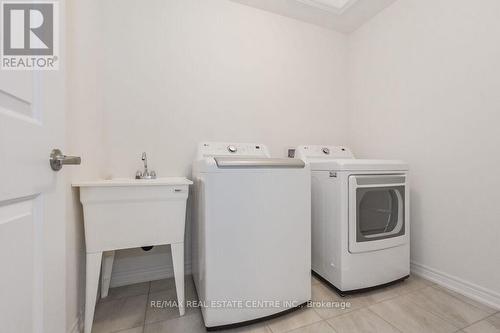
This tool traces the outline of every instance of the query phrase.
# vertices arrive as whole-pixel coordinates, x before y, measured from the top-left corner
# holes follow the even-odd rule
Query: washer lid
[[[327,160],[310,160],[309,162],[312,170],[324,170],[347,171],[407,171],[409,167],[407,163],[399,160],[385,160],[363,159],[333,159]]]
[[[218,168],[304,168],[305,164],[302,160],[298,159],[284,158],[262,158],[240,157],[224,157],[218,156],[213,158],[216,162]]]

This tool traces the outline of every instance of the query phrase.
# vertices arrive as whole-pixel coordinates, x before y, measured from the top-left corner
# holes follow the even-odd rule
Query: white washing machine
[[[260,319],[290,311],[310,300],[311,258],[311,206],[310,169],[302,160],[285,158],[270,158],[267,148],[261,144],[203,143],[199,146],[197,158],[193,166],[193,177],[195,188],[195,214],[193,226],[193,276],[200,301],[205,325],[209,330],[225,328],[252,323]]]
[[[410,268],[409,255],[409,198],[408,165],[401,161],[356,159],[348,148],[334,146],[301,146],[296,149],[296,156],[304,160],[311,167],[312,191],[312,270],[343,294],[389,284],[409,277]]]

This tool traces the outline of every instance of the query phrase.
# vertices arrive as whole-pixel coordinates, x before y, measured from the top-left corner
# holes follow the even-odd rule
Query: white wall
[[[102,98],[105,130],[104,144],[106,151],[106,175],[114,177],[131,177],[142,164],[139,156],[143,150],[148,152],[151,166],[161,176],[183,175],[190,176],[191,163],[194,157],[197,143],[203,140],[227,140],[239,142],[261,142],[269,145],[273,155],[283,155],[287,146],[294,146],[302,142],[340,141],[345,133],[346,90],[345,85],[345,37],[328,30],[223,0],[213,1],[159,1],[150,1],[147,6],[137,1],[123,1],[119,9],[113,1],[103,2],[104,12],[110,14],[103,23],[102,36],[106,42],[103,55],[103,65],[100,78],[104,93]],[[111,285],[120,284],[116,277],[134,265],[130,261],[122,262],[118,256]],[[139,257],[134,266],[149,265]]]
[[[159,172],[160,176],[189,174],[197,143],[201,140],[260,141],[269,145],[273,154],[282,155],[286,146],[306,141],[316,142],[337,141],[344,137],[345,93],[345,37],[332,31],[223,0],[209,1],[192,0],[174,1],[155,0],[147,3],[129,0],[120,2],[118,9],[114,1],[103,1],[104,12],[108,14],[101,34],[106,41],[101,79],[104,88],[103,107],[105,117],[106,173],[113,176],[132,176],[141,165],[140,154],[143,150],[149,153],[151,165]]]
[[[70,88],[71,94],[70,145],[72,153],[82,154],[83,163],[72,179],[107,177],[132,177],[141,165],[140,154],[147,150],[151,167],[161,176],[190,175],[197,143],[203,140],[215,140],[241,142],[260,142],[268,144],[273,155],[283,156],[287,147],[302,143],[343,142],[346,135],[346,37],[335,32],[225,0],[185,0],[119,1],[73,1],[71,14],[73,47]],[[79,304],[78,309],[68,310],[68,322],[73,322],[82,300],[82,241],[81,212],[75,195],[68,237],[68,304]],[[116,259],[112,284],[121,284],[127,275],[140,279],[145,271],[151,271],[153,278],[166,272],[169,265],[167,249],[159,247],[144,259],[144,252],[137,250],[121,252]]]
[[[67,154],[82,156],[82,166],[64,169],[70,182],[79,179],[96,179],[104,177],[103,155],[105,150],[102,144],[103,140],[102,91],[99,78],[100,68],[100,28],[100,6],[98,1],[86,1],[72,0],[66,2],[68,62],[68,84],[67,139]],[[67,186],[67,193],[68,199],[66,205],[67,218],[66,235],[66,313],[67,331],[73,333],[83,324],[77,320],[82,317],[84,298],[85,268],[84,243],[84,235],[81,206],[79,199],[78,191]]]
[[[102,10],[106,13],[100,37],[105,41],[103,53],[103,64],[99,78],[103,93],[102,97],[104,121],[105,172],[108,177],[131,177],[142,165],[140,157],[142,151],[148,152],[150,165],[161,176],[190,175],[192,161],[194,157],[197,143],[203,140],[227,140],[239,142],[261,142],[269,145],[273,155],[284,155],[286,146],[294,146],[302,142],[340,141],[345,135],[346,88],[345,83],[345,37],[328,30],[223,0],[213,1],[188,0],[180,1],[150,1],[146,7],[142,1],[122,1],[119,9],[114,1],[103,1]],[[129,261],[122,264],[120,255],[116,262],[112,285],[120,284],[116,277],[133,264]],[[138,268],[147,263],[139,258],[135,263]]]
[[[500,0],[469,1],[465,0],[441,0],[437,1],[399,0],[349,37],[350,137],[351,145],[359,157],[398,158],[408,161],[411,167],[411,217],[412,261],[419,264],[415,267],[426,273],[436,272],[449,282],[483,289],[485,297],[500,302],[500,210],[499,199],[500,177],[497,171],[500,164],[498,125],[500,121],[500,19]]]

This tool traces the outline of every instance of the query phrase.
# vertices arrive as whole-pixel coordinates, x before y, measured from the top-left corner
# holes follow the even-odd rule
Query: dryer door
[[[409,193],[405,174],[397,174],[395,175],[350,175],[349,180],[349,253],[373,251],[402,245],[408,242],[409,227],[408,200]]]

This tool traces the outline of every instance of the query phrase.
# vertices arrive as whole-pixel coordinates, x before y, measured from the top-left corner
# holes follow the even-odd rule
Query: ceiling
[[[354,31],[379,12],[397,0],[230,0],[232,1],[264,10],[310,23],[341,32],[348,33]]]

